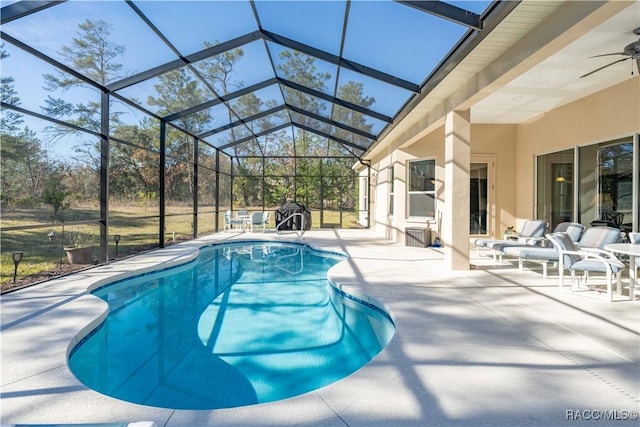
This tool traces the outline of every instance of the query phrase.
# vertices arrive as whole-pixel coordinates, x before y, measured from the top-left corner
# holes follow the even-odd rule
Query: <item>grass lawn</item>
[[[72,221],[98,221],[100,210],[90,207],[63,212],[65,223],[55,221],[51,209],[29,209],[3,210],[0,226],[2,230],[0,236],[0,289],[5,290],[13,281],[14,265],[12,258],[12,252],[22,251],[25,255],[18,267],[17,280],[45,272],[68,271],[68,262],[63,246],[70,246],[70,237],[79,235],[83,236],[82,240],[94,245],[94,259],[100,259],[99,246],[100,224],[96,222],[83,224],[73,224]],[[110,207],[109,228],[110,238],[108,259],[115,258],[116,245],[111,237],[117,234],[122,237],[118,245],[118,257],[129,255],[159,246],[159,225],[158,210],[146,206],[119,205]],[[192,239],[193,221],[192,208],[188,206],[172,206],[167,208],[165,240],[166,244],[172,244],[175,231],[176,241]],[[356,227],[357,213],[343,211],[341,220],[340,212],[324,210],[324,225],[331,224],[345,228]],[[198,215],[198,235],[212,234],[215,230],[215,213],[212,208],[204,207]],[[320,211],[312,211],[312,228],[320,228]],[[219,226],[222,231],[224,208],[219,211]],[[275,228],[274,215],[271,215],[271,223],[268,228]],[[53,230],[57,237],[52,241],[48,236]],[[30,227],[23,229],[6,229],[14,227]],[[261,209],[245,208],[250,211],[256,211]],[[63,245],[63,226],[65,241]]]

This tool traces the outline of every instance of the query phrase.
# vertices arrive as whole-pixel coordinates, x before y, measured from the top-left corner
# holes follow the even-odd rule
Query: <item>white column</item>
[[[469,226],[470,208],[469,204],[470,190],[470,111],[465,111],[454,111],[447,114],[445,125],[445,159],[444,198],[445,206],[442,217],[442,238],[445,252],[445,265],[452,270],[469,270]]]

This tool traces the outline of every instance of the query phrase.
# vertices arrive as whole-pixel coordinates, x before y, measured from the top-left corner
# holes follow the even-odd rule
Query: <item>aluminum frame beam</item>
[[[482,21],[480,15],[453,5],[443,1],[434,0],[430,1],[404,0],[395,0],[399,3],[414,8],[423,12],[431,14],[478,31],[482,30]]]
[[[260,30],[262,36],[267,40],[300,52],[318,59],[326,61],[338,66],[346,68],[364,75],[381,81],[410,91],[418,94],[420,89],[419,85],[358,63],[312,47],[266,30]]]
[[[178,112],[165,116],[164,119],[170,122],[187,116],[209,108],[248,94],[258,90],[278,83],[277,79],[272,78],[262,82],[246,87],[234,92],[224,95],[218,97],[209,101],[194,106],[179,112]]]
[[[288,108],[292,111],[297,113],[325,123],[331,126],[334,126],[344,130],[361,136],[374,141],[378,138],[374,135],[356,128],[350,126],[308,111],[292,105],[286,104]]]
[[[268,130],[262,131],[249,136],[245,137],[224,145],[217,147],[220,150],[224,150],[249,141],[257,139],[258,137],[267,135],[270,133],[278,131],[286,128],[293,125],[288,122],[277,126]]]
[[[272,108],[245,118],[219,127],[203,133],[199,134],[198,138],[204,139],[205,138],[241,125],[281,111],[285,111],[289,110],[304,116],[320,121],[329,125],[330,126],[334,126],[344,130],[374,141],[378,138],[374,135],[361,130],[327,118],[300,108],[287,104],[283,104],[283,105]],[[288,124],[295,123],[292,119]]]
[[[297,127],[306,131],[311,132],[328,139],[347,146],[361,150],[364,152],[367,150],[367,147],[364,147],[338,137],[336,137],[308,126],[298,123],[294,121],[292,126]]]
[[[112,83],[107,86],[110,91],[116,91],[159,76],[160,75],[208,58],[245,45],[261,38],[259,31],[255,31],[244,35],[202,50],[194,53],[155,67]]]
[[[198,135],[198,138],[205,138],[241,125],[261,118],[276,113],[280,111],[287,110],[286,104],[284,104],[279,106],[269,109],[248,117],[233,122],[219,127],[203,133]]]
[[[45,1],[32,1],[24,0],[26,1],[21,1],[5,6],[0,9],[0,16],[1,14],[0,24],[3,25],[17,19],[27,16],[31,14],[65,2],[67,0]]]
[[[277,81],[285,86],[307,94],[341,106],[345,108],[350,109],[375,118],[388,123],[392,123],[392,118],[388,116],[368,109],[344,100],[335,97],[299,84],[279,77],[276,77]]]
[[[152,78],[176,69],[208,58],[245,45],[257,40],[262,39],[296,50],[308,55],[352,70],[364,75],[410,91],[414,93],[419,93],[419,84],[407,81],[355,62],[334,55],[265,30],[257,30],[225,42],[169,62],[109,84],[107,88],[112,91],[116,91]]]

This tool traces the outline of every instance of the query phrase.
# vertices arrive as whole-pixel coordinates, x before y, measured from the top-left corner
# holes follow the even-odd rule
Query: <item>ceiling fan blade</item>
[[[626,55],[627,55],[626,53],[622,52],[618,53],[614,53],[602,54],[589,57],[590,58],[594,58],[608,56]]]
[[[597,72],[609,67],[617,63],[631,59],[631,57],[627,57],[613,62],[594,70],[588,73],[581,76],[579,77],[581,78],[586,77]]]

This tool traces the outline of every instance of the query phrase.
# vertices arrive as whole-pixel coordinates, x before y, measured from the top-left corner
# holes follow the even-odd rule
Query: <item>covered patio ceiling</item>
[[[360,159],[378,139],[402,119],[402,111],[418,97],[429,82],[440,79],[468,53],[469,40],[487,30],[484,23],[491,15],[496,22],[516,2],[461,1],[190,1],[2,1],[2,40],[57,68],[69,76],[108,94],[128,107],[181,129],[232,156],[276,156],[283,153],[270,146],[268,139],[282,135],[295,143],[297,132],[314,134],[313,142],[321,149],[294,148],[295,155],[352,156]],[[85,72],[69,49],[80,36],[79,29],[88,22],[103,23],[111,45],[118,52],[111,60],[123,65],[109,74]],[[179,107],[174,103],[170,108],[159,101],[166,90],[184,90]],[[111,106],[112,115],[119,107]],[[9,68],[8,75],[18,75]]]

